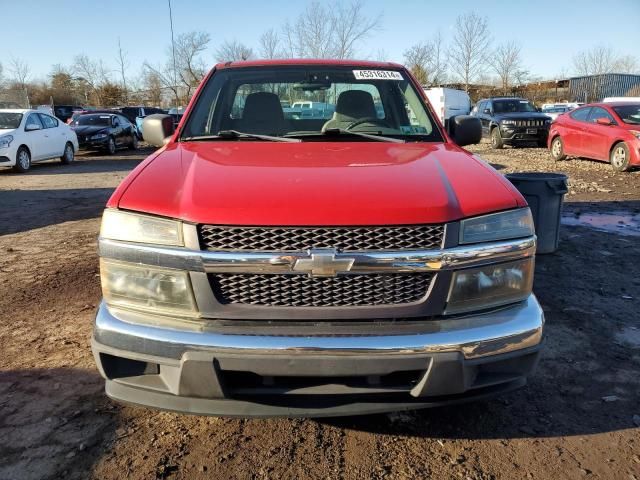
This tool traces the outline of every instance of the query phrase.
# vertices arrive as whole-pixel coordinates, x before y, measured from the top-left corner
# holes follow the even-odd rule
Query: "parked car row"
[[[113,111],[102,111],[74,113],[73,119],[69,125],[54,116],[39,109],[1,109],[0,114],[0,166],[11,167],[18,172],[27,172],[33,162],[57,158],[64,164],[70,163],[74,160],[76,152],[81,149],[92,150],[101,150],[113,155],[119,148],[138,149],[138,139],[136,127],[124,115]]]

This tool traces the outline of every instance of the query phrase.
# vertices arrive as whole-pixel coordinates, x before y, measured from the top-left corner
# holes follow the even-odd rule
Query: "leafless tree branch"
[[[491,44],[491,37],[487,17],[481,17],[474,12],[471,12],[457,17],[454,35],[449,53],[449,62],[452,70],[461,80],[465,84],[465,89],[468,93],[470,83],[481,74],[485,71],[486,66]]]

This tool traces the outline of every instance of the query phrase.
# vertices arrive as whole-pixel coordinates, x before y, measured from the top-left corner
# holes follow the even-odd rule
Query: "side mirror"
[[[458,146],[463,146],[480,143],[482,136],[482,128],[480,119],[479,118],[467,115],[459,115],[449,119],[449,134]]]
[[[607,126],[613,125],[612,124],[611,120],[605,117],[601,117],[596,119],[596,123],[600,125]]]
[[[483,111],[483,113],[489,115],[491,114],[491,110],[489,108],[485,108]]]
[[[25,128],[25,131],[30,132],[28,131],[33,131],[40,130],[41,128],[41,126],[37,124],[33,123],[29,123],[31,124],[27,124]]]
[[[143,137],[146,142],[157,147],[161,147],[167,144],[175,130],[173,117],[169,115],[159,114],[154,114],[145,117],[142,124]]]

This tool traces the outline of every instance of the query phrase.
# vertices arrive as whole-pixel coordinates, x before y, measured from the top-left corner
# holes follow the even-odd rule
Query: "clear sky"
[[[402,62],[404,51],[411,45],[428,38],[439,29],[447,40],[451,35],[456,16],[472,10],[488,18],[494,41],[498,42],[514,39],[521,43],[524,65],[535,75],[551,79],[563,71],[571,73],[573,55],[578,51],[599,44],[609,45],[623,54],[640,55],[640,0],[538,0],[534,1],[466,0],[399,0],[395,1],[365,0],[366,9],[374,15],[382,13],[382,29],[360,46],[358,58],[376,58],[384,50],[389,60]],[[170,39],[167,0],[108,0],[79,2],[75,0],[34,0],[4,1],[2,7],[4,48],[0,60],[7,76],[7,63],[11,56],[21,58],[31,66],[32,78],[45,78],[54,63],[71,64],[75,54],[85,53],[115,69],[118,37],[127,53],[130,65],[128,75],[135,76],[145,60],[155,63],[161,62]],[[198,29],[209,32],[212,39],[209,50],[203,58],[213,66],[215,46],[223,41],[235,39],[256,48],[261,32],[272,27],[279,28],[287,18],[293,19],[310,2],[306,1],[262,0],[227,1],[203,0],[172,0],[175,34]]]

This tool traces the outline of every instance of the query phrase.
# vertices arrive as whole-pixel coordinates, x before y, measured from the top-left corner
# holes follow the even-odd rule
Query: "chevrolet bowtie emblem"
[[[336,258],[334,250],[310,250],[310,258],[298,258],[293,266],[293,270],[295,271],[308,273],[312,277],[334,277],[339,273],[351,271],[355,258]]]

